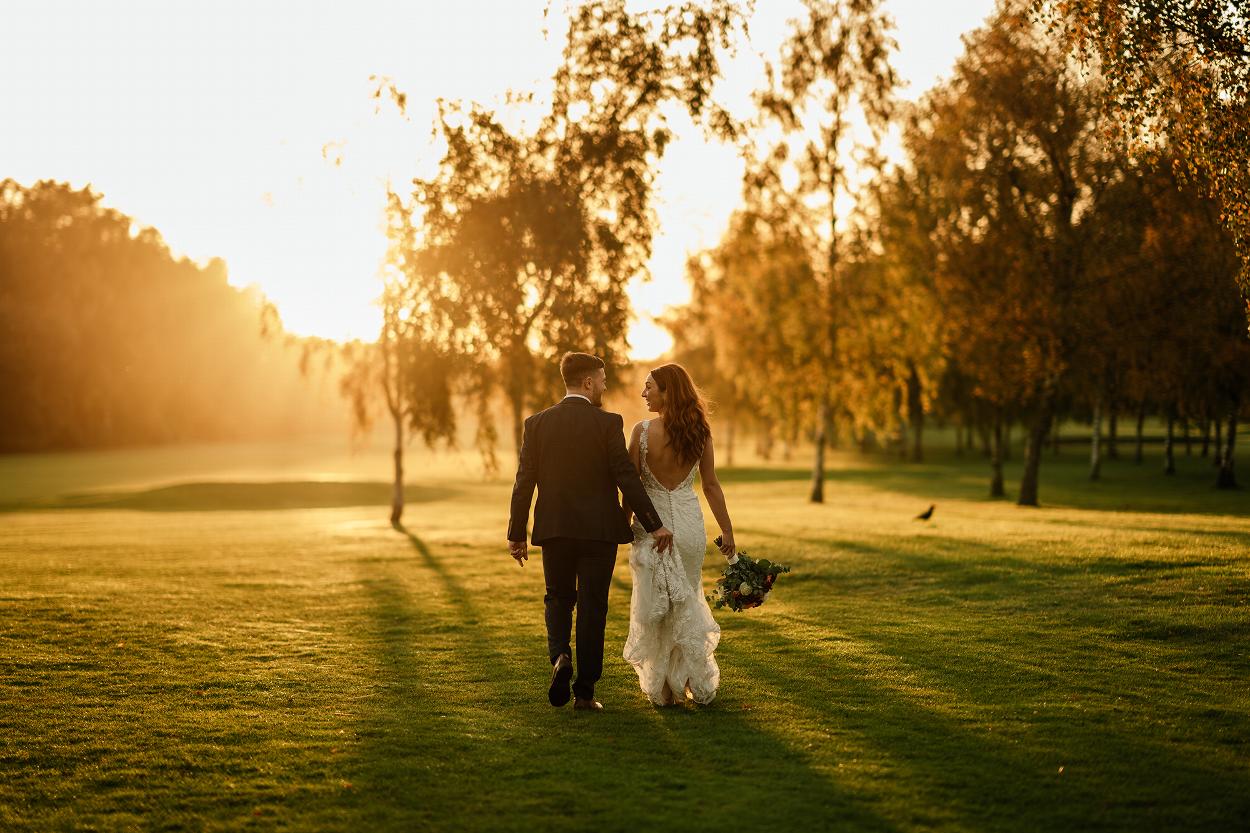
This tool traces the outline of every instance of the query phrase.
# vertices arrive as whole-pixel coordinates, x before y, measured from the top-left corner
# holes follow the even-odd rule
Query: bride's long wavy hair
[[[664,396],[663,419],[670,446],[683,463],[693,463],[701,457],[711,436],[708,404],[685,368],[679,364],[671,363],[651,370],[652,378]]]

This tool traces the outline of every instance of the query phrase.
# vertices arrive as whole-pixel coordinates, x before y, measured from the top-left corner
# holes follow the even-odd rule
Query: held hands
[[[663,554],[670,550],[673,544],[673,533],[665,527],[661,526],[652,533],[654,541],[653,547],[658,553]]]
[[[517,562],[519,566],[523,567],[525,562],[528,558],[528,549],[526,541],[509,541],[509,546],[510,554]]]

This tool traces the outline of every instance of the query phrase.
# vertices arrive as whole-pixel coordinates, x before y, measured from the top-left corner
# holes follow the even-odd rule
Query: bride
[[[623,656],[636,670],[642,690],[655,705],[673,705],[685,698],[704,705],[716,696],[720,674],[714,655],[721,633],[702,592],[701,571],[707,540],[702,509],[692,486],[696,470],[701,476],[704,495],[722,531],[721,553],[730,559],[736,552],[732,526],[715,469],[712,438],[705,403],[686,370],[678,364],[667,364],[652,371],[647,377],[642,395],[650,411],[659,415],[634,426],[628,451],[665,526],[674,533],[673,547],[665,554],[655,552],[651,536],[635,520],[630,565],[633,581],[629,632]]]

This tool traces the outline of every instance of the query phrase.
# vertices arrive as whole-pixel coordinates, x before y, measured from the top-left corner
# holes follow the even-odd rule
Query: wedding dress
[[[711,703],[718,689],[720,672],[713,654],[720,640],[720,630],[702,593],[701,570],[707,543],[702,510],[693,486],[697,462],[677,488],[669,491],[654,477],[647,464],[648,419],[643,425],[640,442],[641,479],[665,527],[672,531],[674,546],[663,555],[653,550],[654,539],[635,519],[630,564],[633,581],[629,632],[623,656],[636,670],[642,691],[658,706],[666,703],[667,687],[676,701],[687,693],[696,703]]]

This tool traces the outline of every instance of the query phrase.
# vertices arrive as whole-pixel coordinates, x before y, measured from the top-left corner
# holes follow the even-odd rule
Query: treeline
[[[817,439],[812,500],[819,500],[825,437],[845,437],[864,447],[891,447],[910,460],[922,460],[925,423],[954,424],[963,447],[979,439],[991,452],[990,491],[1004,494],[1002,465],[1012,424],[1027,438],[1019,503],[1037,504],[1042,453],[1060,419],[1085,421],[1093,437],[1090,475],[1099,477],[1107,434],[1113,443],[1127,421],[1140,449],[1144,419],[1155,415],[1166,425],[1165,471],[1173,472],[1172,442],[1179,425],[1197,426],[1214,450],[1220,487],[1233,487],[1237,425],[1250,407],[1250,345],[1238,255],[1220,212],[1186,158],[1165,133],[1129,154],[1124,143],[1109,141],[1105,89],[1098,73],[1074,64],[1065,46],[1010,2],[969,37],[952,75],[913,106],[897,112],[907,159],[880,172],[845,223],[811,195],[839,187],[837,165],[825,178],[808,157],[838,157],[837,139],[821,144],[796,88],[782,88],[773,98],[805,137],[806,153],[772,149],[749,170],[743,200],[719,246],[692,259],[693,302],[672,320],[679,359],[695,365],[725,409],[766,437]],[[878,70],[876,90],[891,79]]]
[[[204,266],[173,257],[155,229],[139,227],[130,217],[102,205],[98,193],[46,180],[27,187],[7,179],[0,184],[0,452],[21,452],[212,440],[273,437],[343,426],[341,401],[332,386],[324,395],[300,372],[304,345],[262,335],[263,297],[228,286],[225,262],[215,259]]]

